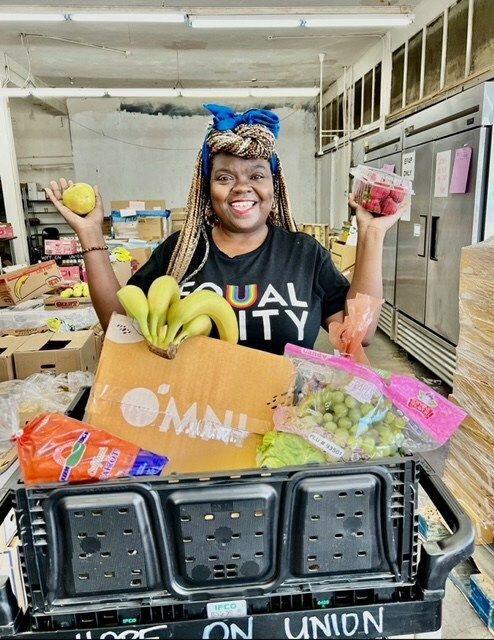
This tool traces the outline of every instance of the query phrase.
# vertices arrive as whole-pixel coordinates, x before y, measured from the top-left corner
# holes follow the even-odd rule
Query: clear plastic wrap
[[[1,428],[3,434],[7,430],[10,434],[15,433],[28,421],[43,413],[51,412],[64,413],[72,401],[81,386],[91,385],[93,378],[93,373],[79,371],[55,376],[48,373],[37,373],[23,380],[13,380],[0,383],[0,396],[8,399],[3,406]]]
[[[336,357],[287,344],[285,354],[294,362],[297,372],[297,379],[294,406],[278,406],[274,412],[274,421],[276,430],[295,434],[303,437],[326,454],[329,461],[373,459],[432,450],[445,443],[465,418],[465,412],[418,380],[402,375],[390,375],[386,378],[371,369],[352,362],[348,358]]]
[[[477,531],[477,541],[481,543],[494,543],[494,466],[492,460],[494,447],[494,236],[485,241],[462,249],[460,268],[460,332],[457,350],[456,370],[453,377],[453,398],[470,415],[452,439],[445,466],[444,480],[473,520]]]
[[[51,330],[62,331],[77,331],[87,329],[95,325],[98,321],[94,308],[90,305],[73,309],[62,309],[44,310],[44,298],[28,302],[33,303],[26,308],[19,309],[18,306],[4,309],[0,309],[0,331],[20,330],[33,329],[47,327]]]

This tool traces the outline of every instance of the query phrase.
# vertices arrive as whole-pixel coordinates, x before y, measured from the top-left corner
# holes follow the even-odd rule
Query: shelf
[[[15,236],[11,238],[0,238],[0,241],[11,241],[17,239],[17,236]]]

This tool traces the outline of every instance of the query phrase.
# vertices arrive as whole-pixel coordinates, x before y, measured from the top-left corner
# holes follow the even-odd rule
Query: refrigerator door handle
[[[417,254],[420,257],[425,257],[426,253],[426,246],[427,232],[428,216],[423,214],[419,215],[419,217],[420,222],[423,218],[424,220],[424,230],[423,235],[421,232],[422,240],[422,247],[421,252]]]
[[[430,254],[430,260],[438,261],[437,253],[438,237],[438,226],[440,218],[439,216],[431,216],[431,231]]]

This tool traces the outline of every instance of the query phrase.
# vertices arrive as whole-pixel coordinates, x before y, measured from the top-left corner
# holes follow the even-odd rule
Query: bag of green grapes
[[[410,377],[380,372],[353,362],[349,358],[321,353],[290,344],[285,347],[285,355],[293,361],[297,372],[293,406],[278,406],[274,412],[274,422],[276,430],[299,435],[324,452],[329,462],[379,458],[411,454],[434,449],[445,443],[466,417],[466,413],[458,407],[420,381]]]

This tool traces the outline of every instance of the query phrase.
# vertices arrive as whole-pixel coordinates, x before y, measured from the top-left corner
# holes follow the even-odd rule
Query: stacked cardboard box
[[[457,366],[453,379],[453,398],[471,415],[453,437],[445,471],[445,480],[477,525],[478,542],[494,542],[494,469],[492,463],[492,453],[494,449],[494,361],[492,357],[494,350],[494,238],[462,249],[460,268],[460,335],[457,350]]]
[[[170,232],[170,223],[169,225],[170,214],[166,207],[166,202],[163,200],[124,200],[111,202],[113,233],[116,238],[139,239],[152,242],[159,241],[168,236]]]
[[[329,243],[330,233],[330,228],[328,224],[310,223],[303,223],[298,226],[299,230],[313,237],[323,246],[327,249],[331,248],[330,247]]]
[[[181,230],[184,224],[186,218],[187,212],[186,208],[171,208],[171,234]]]

